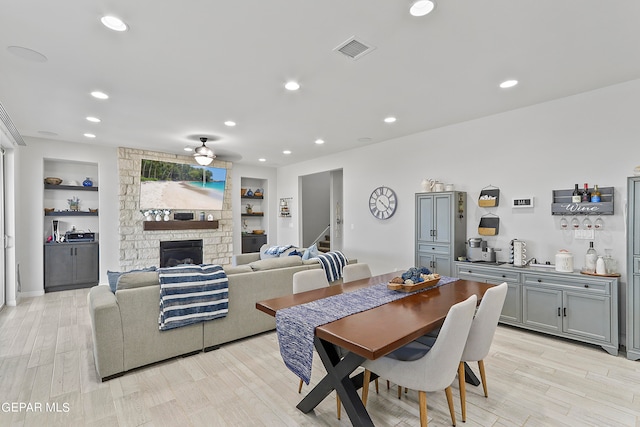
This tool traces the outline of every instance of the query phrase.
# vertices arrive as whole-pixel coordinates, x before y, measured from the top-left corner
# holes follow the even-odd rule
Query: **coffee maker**
[[[467,260],[473,262],[496,262],[496,257],[494,248],[487,248],[487,242],[480,238],[470,238],[467,242]]]

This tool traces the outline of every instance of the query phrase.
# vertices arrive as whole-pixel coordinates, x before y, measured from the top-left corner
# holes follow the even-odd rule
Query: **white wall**
[[[119,215],[118,192],[117,153],[116,148],[105,147],[25,137],[26,147],[19,147],[18,166],[16,170],[16,190],[21,196],[18,202],[18,214],[16,220],[16,263],[20,266],[21,296],[42,295],[44,287],[43,264],[43,251],[44,237],[50,230],[44,230],[43,179],[44,159],[57,159],[98,164],[98,176],[95,180],[99,188],[99,207],[100,283],[107,283],[106,270],[118,270],[119,262],[118,257],[119,230],[118,221]]]
[[[432,130],[278,169],[278,190],[280,198],[297,194],[298,176],[341,168],[344,174],[344,254],[370,264],[374,274],[414,265],[414,194],[420,191],[422,178],[435,178],[468,193],[468,237],[475,236],[480,217],[487,212],[495,212],[501,219],[499,236],[486,237],[490,246],[503,249],[498,254],[498,260],[508,261],[508,243],[514,237],[528,242],[528,254],[542,261],[553,261],[558,249],[567,249],[575,253],[575,268],[582,267],[588,241],[572,239],[571,234],[560,230],[559,217],[551,215],[552,189],[572,189],[575,183],[615,187],[615,216],[605,216],[605,230],[596,234],[595,245],[599,252],[611,247],[625,282],[625,220],[626,178],[640,162],[640,122],[636,113],[640,110],[640,79],[603,89],[480,119]],[[367,202],[371,191],[382,184],[396,190],[399,205],[396,214],[387,221],[376,220],[368,211]],[[491,209],[479,208],[475,202],[481,189],[491,184],[501,189],[501,206]],[[292,226],[278,228],[278,244],[299,243],[297,199],[292,205]],[[535,207],[530,209],[513,209],[508,205],[513,197],[535,196]],[[338,144],[346,141],[327,141]]]

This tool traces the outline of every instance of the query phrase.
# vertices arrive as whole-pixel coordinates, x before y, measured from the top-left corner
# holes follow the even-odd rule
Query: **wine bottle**
[[[586,253],[585,258],[585,272],[591,273],[595,273],[596,269],[596,264],[598,256],[596,251],[594,248],[594,244],[591,240],[589,248]]]
[[[581,200],[583,202],[590,202],[591,200],[591,195],[588,188],[588,184],[586,182],[584,185],[584,189],[582,193]]]
[[[572,203],[580,203],[581,199],[581,194],[577,184],[575,184],[575,186],[574,190],[572,194]]]
[[[601,202],[601,193],[598,188],[598,185],[594,185],[594,190],[591,196],[591,202]]]

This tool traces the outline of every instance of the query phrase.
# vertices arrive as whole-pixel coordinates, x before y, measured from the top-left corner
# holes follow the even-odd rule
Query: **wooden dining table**
[[[451,306],[475,294],[479,302],[487,289],[494,285],[466,280],[457,280],[447,284],[408,295],[403,298],[355,314],[351,314],[326,324],[316,327],[314,341],[315,348],[327,372],[325,376],[303,399],[296,407],[306,414],[311,411],[335,389],[351,421],[354,426],[373,426],[372,421],[356,391],[362,386],[363,374],[351,375],[362,363],[365,359],[377,359],[407,344],[421,336],[441,326]],[[255,308],[275,317],[277,311],[287,308],[389,281],[399,273],[395,272],[338,285],[257,302]]]

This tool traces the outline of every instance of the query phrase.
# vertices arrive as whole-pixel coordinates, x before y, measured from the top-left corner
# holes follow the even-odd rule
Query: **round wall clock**
[[[382,186],[373,190],[369,199],[369,209],[373,216],[379,219],[384,220],[390,218],[395,213],[397,206],[397,200],[396,193],[389,187]]]

